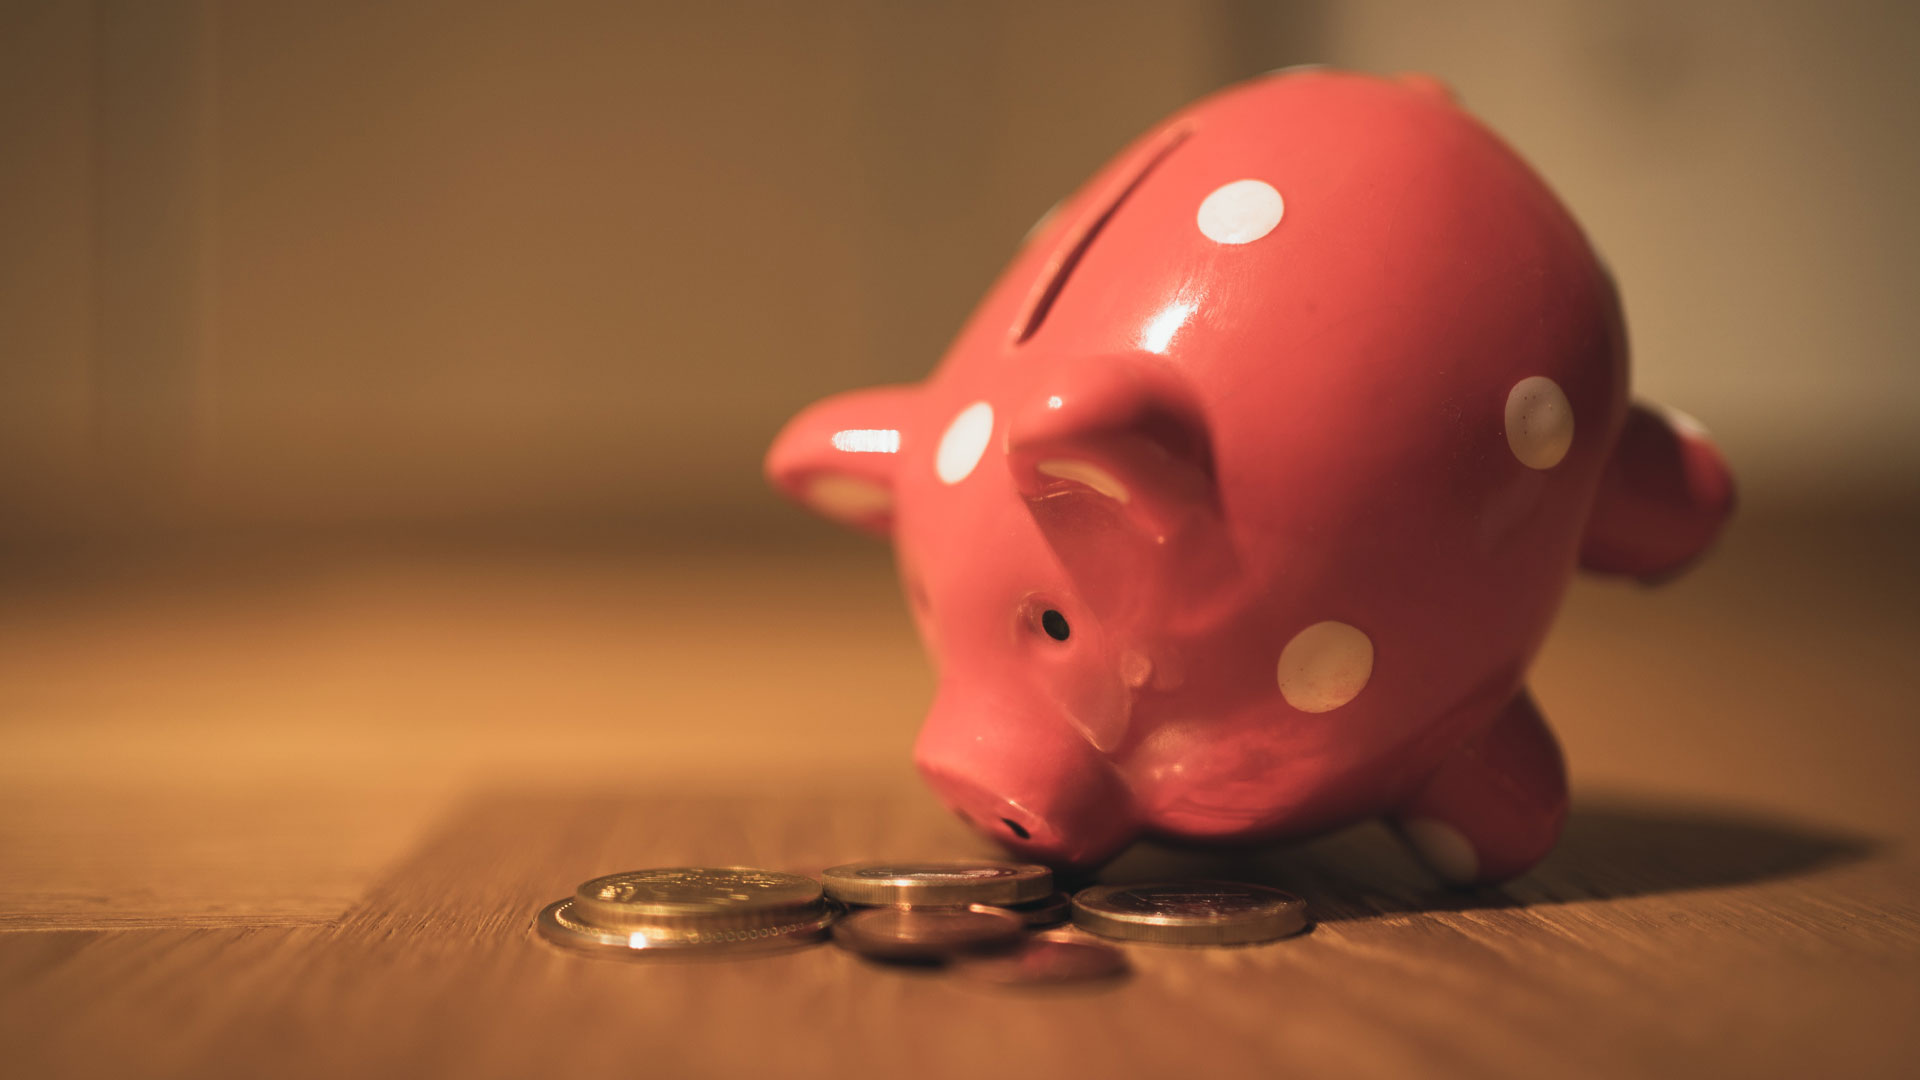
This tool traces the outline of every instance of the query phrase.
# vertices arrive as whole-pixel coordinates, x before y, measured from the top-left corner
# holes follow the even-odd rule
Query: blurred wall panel
[[[866,350],[851,219],[860,212],[856,40],[845,12],[769,4],[751,16],[704,5],[432,3],[261,5],[238,0],[221,7],[219,50],[220,284],[205,497],[217,513],[294,522],[682,513],[743,498],[773,400],[792,395],[810,371],[843,371]]]
[[[360,6],[225,4],[219,44],[220,304],[207,498],[221,510],[275,520],[574,516],[648,518],[672,530],[711,514],[788,523],[758,480],[758,458],[777,424],[809,398],[840,387],[923,375],[1031,218],[1136,127],[1208,85],[1213,27],[1158,4],[1118,5],[1092,22],[1070,5],[541,5],[407,2]]]
[[[1550,176],[1615,264],[1627,294],[1643,390],[1703,416],[1731,447],[1753,502],[1897,498],[1920,476],[1920,314],[1910,302],[1920,258],[1916,142],[1904,134],[1920,97],[1907,55],[1920,27],[1907,5],[1572,3],[1261,2],[684,4],[417,0],[263,3],[246,0],[0,0],[0,537],[95,529],[635,523],[675,534],[815,534],[762,490],[757,458],[781,419],[820,393],[923,375],[1031,222],[1126,140],[1181,103],[1236,78],[1316,57],[1363,69],[1437,72]]]
[[[203,2],[152,3],[147,0],[104,0],[94,5],[92,204],[92,402],[97,496],[94,524],[117,528],[175,527],[192,521],[191,471],[210,348],[214,236],[211,226],[211,20]]]
[[[10,230],[6,302],[27,317],[8,321],[7,532],[97,527],[361,526],[417,523],[643,521],[674,531],[805,527],[763,490],[757,460],[776,426],[797,406],[831,389],[923,375],[1030,222],[1139,127],[1218,81],[1218,11],[1134,2],[1090,12],[1077,5],[681,4],[438,2],[260,4],[243,0],[8,5],[9,77],[31,92],[7,97]]]
[[[70,3],[0,3],[0,535],[43,529],[56,522],[71,526],[87,518],[94,416],[89,374],[92,344],[92,217],[94,26],[91,9]]]

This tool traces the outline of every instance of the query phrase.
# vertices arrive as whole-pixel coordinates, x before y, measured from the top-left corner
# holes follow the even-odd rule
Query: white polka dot
[[[1471,842],[1455,827],[1435,819],[1418,817],[1401,823],[1402,832],[1431,868],[1450,884],[1461,885],[1473,882],[1478,877],[1478,859]]]
[[[1509,445],[1516,458],[1525,466],[1535,469],[1548,469],[1558,464],[1568,452],[1574,438],[1574,416],[1568,399],[1556,382],[1544,376],[1533,376],[1521,380],[1510,390],[1505,409],[1505,427]]]
[[[1210,239],[1223,244],[1245,244],[1264,237],[1280,222],[1284,212],[1284,202],[1279,192],[1271,185],[1259,180],[1245,179],[1226,184],[1209,194],[1200,205],[1196,220],[1201,232]]]
[[[974,403],[957,414],[942,436],[936,455],[936,472],[946,484],[955,484],[969,476],[986,450],[992,434],[994,415],[990,404],[984,401]]]
[[[1322,621],[1297,633],[1283,650],[1278,663],[1278,683],[1284,699],[1295,708],[1308,713],[1327,712],[1348,703],[1362,691],[1369,680],[1374,658],[1373,644],[1367,635],[1353,626],[1337,621]]]
[[[845,521],[860,521],[891,509],[893,497],[887,489],[873,482],[848,476],[830,474],[817,477],[808,486],[805,498],[808,505],[827,517]]]
[[[1035,470],[1044,475],[1081,483],[1099,493],[1122,503],[1128,502],[1130,497],[1128,489],[1108,471],[1091,463],[1069,459],[1049,459],[1035,464]]]

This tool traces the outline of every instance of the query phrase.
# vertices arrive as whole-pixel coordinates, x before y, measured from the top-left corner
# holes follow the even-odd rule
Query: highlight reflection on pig
[[[1249,842],[1303,836],[1384,814],[1436,872],[1455,883],[1501,879],[1527,869],[1555,843],[1568,801],[1561,755],[1523,681],[1575,567],[1654,580],[1668,576],[1707,548],[1732,507],[1731,476],[1701,429],[1675,414],[1628,403],[1626,340],[1614,285],[1573,219],[1525,163],[1425,78],[1386,80],[1315,70],[1267,77],[1206,98],[1144,136],[1042,222],[927,381],[832,396],[796,416],[773,445],[766,468],[782,492],[826,516],[894,540],[906,595],[940,670],[939,692],[916,746],[917,766],[951,809],[1019,855],[1060,865],[1096,865],[1142,834],[1184,842]]]

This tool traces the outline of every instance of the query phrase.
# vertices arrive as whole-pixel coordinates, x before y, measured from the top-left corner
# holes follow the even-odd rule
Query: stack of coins
[[[890,963],[951,964],[964,976],[1004,985],[1046,985],[1111,978],[1125,973],[1129,965],[1120,950],[1095,942],[1042,938],[1028,932],[1065,921],[1071,909],[1070,898],[1054,890],[1051,872],[1044,866],[983,861],[849,864],[824,872],[826,894],[854,909],[833,928],[835,943],[866,958]]]
[[[677,867],[639,870],[594,879],[581,884],[573,896],[552,903],[540,912],[536,925],[544,938],[561,946],[604,952],[643,953],[758,950],[796,946],[821,939],[841,910],[837,903],[826,898],[818,881],[804,876],[742,867],[713,868]]]
[[[541,911],[535,925],[543,938],[564,947],[620,956],[719,954],[800,946],[831,936],[839,946],[875,962],[951,966],[966,976],[998,984],[1053,984],[1111,978],[1128,971],[1125,955],[1115,947],[1087,938],[1033,933],[1071,918],[1076,930],[1129,942],[1195,945],[1242,945],[1288,937],[1306,928],[1305,906],[1296,896],[1264,886],[1218,881],[1093,886],[1070,897],[1055,891],[1051,872],[1042,865],[976,861],[850,864],[827,869],[822,879],[749,868],[658,868],[595,878]]]

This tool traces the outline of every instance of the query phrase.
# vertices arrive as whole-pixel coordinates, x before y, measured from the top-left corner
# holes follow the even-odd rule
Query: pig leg
[[[1411,798],[1390,815],[1392,823],[1430,868],[1453,885],[1469,885],[1502,880],[1523,873],[1548,853],[1560,833],[1569,800],[1560,748],[1526,690],[1521,691],[1483,734],[1459,748]]]

